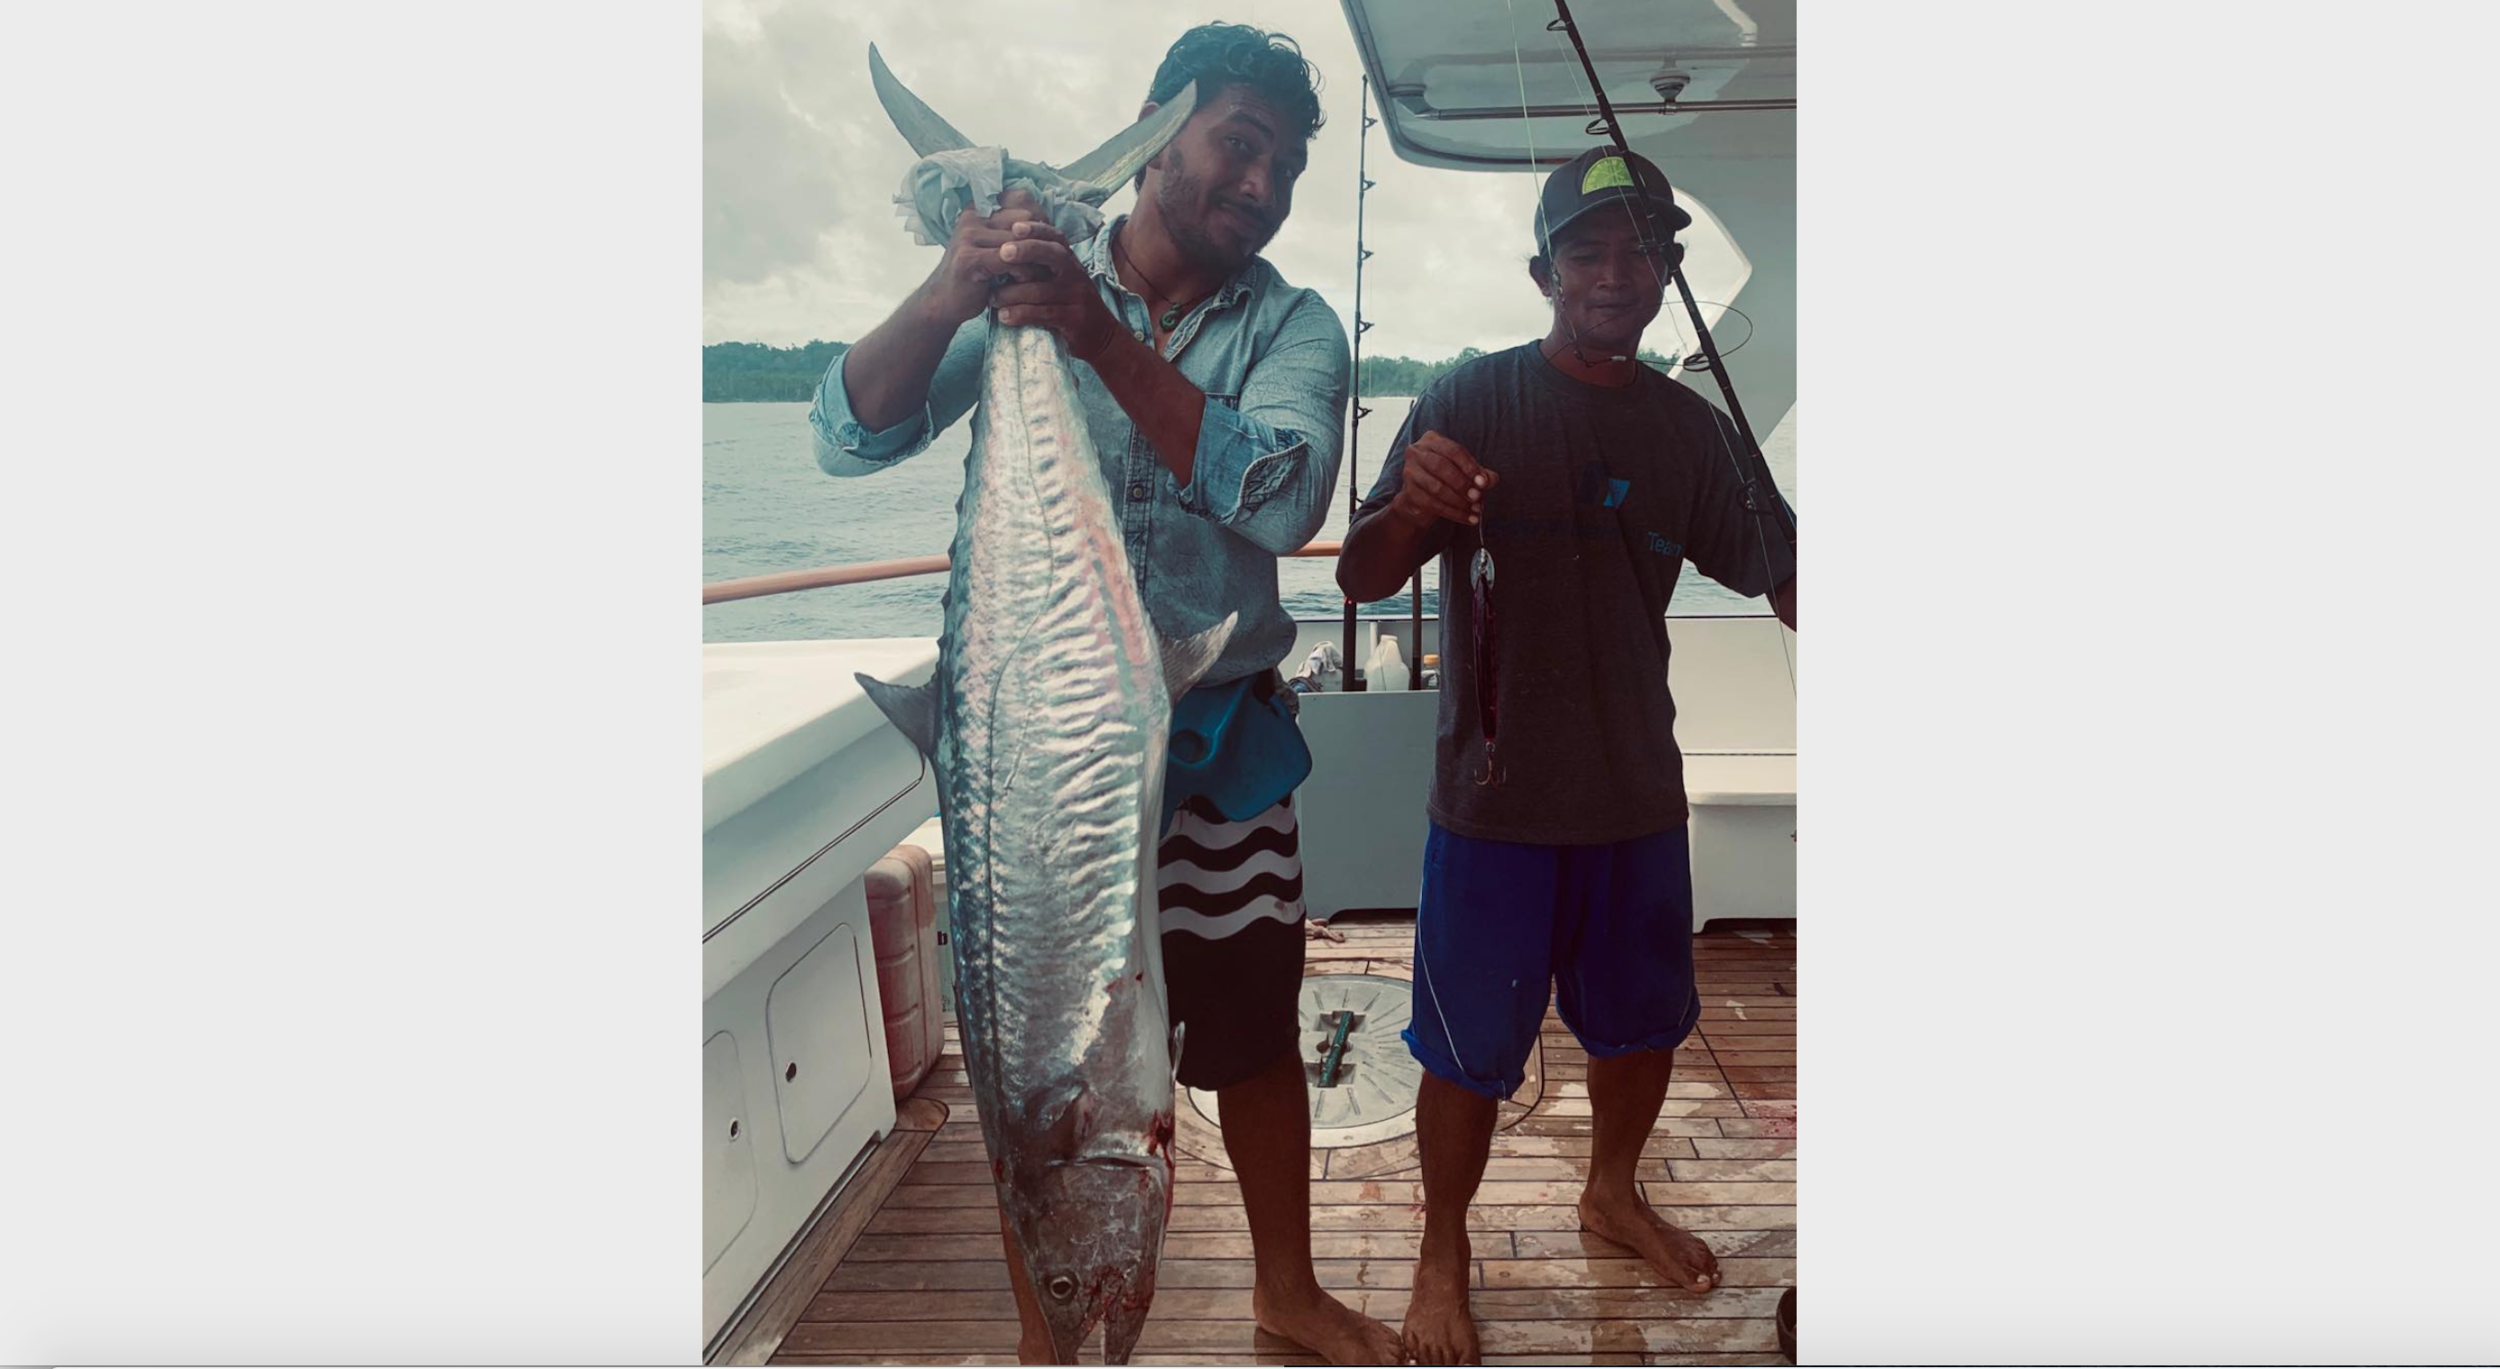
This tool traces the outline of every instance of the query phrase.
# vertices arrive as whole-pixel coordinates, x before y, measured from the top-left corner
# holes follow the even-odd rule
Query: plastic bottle
[[[1368,688],[1374,691],[1404,691],[1409,686],[1409,669],[1402,656],[1398,641],[1394,636],[1385,634],[1379,640],[1367,666]]]

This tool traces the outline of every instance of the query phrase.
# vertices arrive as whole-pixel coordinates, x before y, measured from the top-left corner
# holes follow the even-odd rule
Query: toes
[[[1722,1283],[1722,1274],[1713,1255],[1705,1247],[1699,1253],[1699,1258],[1689,1266],[1691,1272],[1684,1285],[1690,1290],[1699,1294],[1715,1290]]]

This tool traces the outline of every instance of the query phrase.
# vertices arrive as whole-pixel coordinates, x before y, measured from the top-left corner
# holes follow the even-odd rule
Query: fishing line
[[[1554,283],[1554,294],[1550,297],[1556,311],[1556,318],[1569,333],[1570,351],[1583,366],[1594,366],[1580,345],[1581,333],[1568,314],[1567,301],[1560,286],[1558,265],[1550,254],[1550,244],[1540,177],[1536,197],[1537,246],[1548,267],[1548,276]],[[1524,87],[1524,62],[1516,32],[1515,13],[1510,0],[1505,0],[1514,46],[1514,68],[1519,90],[1523,115],[1522,128],[1528,142],[1531,165],[1537,163],[1532,120],[1528,115],[1528,104]],[[1637,356],[1617,356],[1606,358],[1613,361],[1637,361]],[[1641,245],[1645,248],[1651,237],[1644,232]],[[1678,333],[1679,348],[1683,341]]]
[[[1768,582],[1776,576],[1776,563],[1772,560],[1767,535],[1761,525],[1764,517],[1785,515],[1783,527],[1793,552],[1795,536],[1794,522],[1759,447],[1736,415],[1741,413],[1723,366],[1725,354],[1717,352],[1681,269],[1679,253],[1669,271],[1661,274],[1656,263],[1661,259],[1645,249],[1659,233],[1655,210],[1648,208],[1645,195],[1637,198],[1635,219],[1644,242],[1639,257],[1650,266],[1663,303],[1667,279],[1671,276],[1696,329],[1704,360],[1728,400],[1732,413],[1723,415],[1712,405],[1713,430],[1732,467],[1753,523]],[[1613,110],[1596,82],[1593,65],[1568,10],[1567,0],[1554,0],[1558,18],[1546,26],[1560,57],[1578,67],[1591,100],[1581,104],[1593,114],[1587,129],[1594,135],[1600,123],[1619,151],[1629,154],[1631,150]],[[1722,423],[1737,427],[1752,446],[1762,475],[1759,481],[1748,472],[1743,457],[1739,454]],[[1779,636],[1784,665],[1795,694],[1795,664],[1784,632]],[[1522,73],[1520,80],[1523,125],[1530,122]],[[1760,506],[1759,486],[1769,485],[1768,510]],[[1513,29],[1515,66],[1521,62],[1514,23]],[[1572,51],[1563,52],[1561,38],[1568,35]],[[1766,583],[1765,595],[1777,590],[1777,584]],[[1640,176],[1627,162],[1637,188]],[[1664,235],[1671,247],[1672,233]],[[1680,329],[1676,334],[1682,346]]]
[[[1580,101],[1582,108],[1592,114],[1588,128],[1593,137],[1601,125],[1619,150],[1627,153],[1631,151],[1608,101],[1595,83],[1593,66],[1568,11],[1567,0],[1555,0],[1558,18],[1545,26],[1560,60],[1581,72],[1582,86],[1595,102]],[[1666,281],[1676,280],[1679,294],[1696,327],[1707,364],[1709,354],[1718,350],[1699,316],[1699,308],[1680,269],[1680,253],[1675,253],[1679,264],[1668,273],[1660,273],[1652,256],[1644,251],[1641,258],[1651,264],[1654,283],[1658,284],[1663,304]],[[1635,220],[1645,240],[1658,235],[1656,215],[1644,205]],[[1740,482],[1750,486],[1754,479],[1746,473],[1742,457],[1721,431],[1720,441],[1735,465]],[[1736,404],[1732,386],[1721,374],[1716,377],[1732,408]],[[1751,341],[1752,321],[1746,317],[1749,329],[1746,341]],[[1793,545],[1793,523],[1792,519],[1788,531]],[[1684,340],[1679,328],[1676,333],[1680,346]],[[1562,39],[1570,38],[1571,46],[1566,50]],[[1524,120],[1527,116],[1522,82]],[[1515,63],[1518,51],[1514,29]],[[1716,352],[1721,360],[1730,353]],[[1765,477],[1768,473],[1766,458],[1763,463]],[[1671,242],[1673,234],[1664,234]],[[1776,482],[1771,482],[1776,495]]]
[[[1731,314],[1743,320],[1747,325],[1747,332],[1735,345],[1719,347],[1719,355],[1723,360],[1740,352],[1751,340],[1757,328],[1750,316],[1730,303],[1704,300],[1699,302],[1703,308],[1717,308],[1724,314]],[[1694,352],[1688,352],[1681,360],[1689,360],[1698,354]],[[1677,335],[1680,346],[1683,340],[1680,330]],[[1706,360],[1702,366],[1692,369],[1704,369],[1707,365]]]
[[[1511,0],[1505,0],[1506,12],[1514,45],[1514,72],[1518,87],[1523,114],[1522,129],[1528,143],[1530,169],[1528,177],[1538,248],[1542,256],[1546,237],[1546,220],[1541,189],[1543,173],[1539,170],[1532,121],[1525,116],[1528,106],[1524,83],[1524,65],[1516,29],[1515,11]]]
[[[1697,346],[1688,344],[1674,311],[1661,308],[1661,317],[1669,322],[1679,347],[1677,362],[1696,372],[1708,371],[1708,364]],[[1737,354],[1754,336],[1757,327],[1749,315],[1731,303],[1700,299],[1699,306],[1706,309],[1717,308],[1723,315],[1732,314],[1748,324],[1747,333],[1732,346],[1719,346],[1718,351],[1722,360]]]

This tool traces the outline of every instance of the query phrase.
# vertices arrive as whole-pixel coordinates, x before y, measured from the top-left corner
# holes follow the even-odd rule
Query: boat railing
[[[950,569],[950,557],[944,554],[821,567],[711,582],[703,586],[704,605],[827,587],[874,582],[945,573]],[[1299,558],[1336,557],[1342,546],[1340,540],[1314,541],[1288,555]]]

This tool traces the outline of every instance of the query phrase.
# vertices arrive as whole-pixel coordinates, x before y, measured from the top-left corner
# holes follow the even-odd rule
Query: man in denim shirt
[[[1320,528],[1337,475],[1350,354],[1342,323],[1316,292],[1289,286],[1258,253],[1283,223],[1321,117],[1311,69],[1291,40],[1242,25],[1207,24],[1182,35],[1157,71],[1140,117],[1197,81],[1197,110],[1141,175],[1137,207],[1085,243],[1069,245],[1021,192],[1008,192],[995,216],[962,215],[933,275],[827,372],[811,415],[819,464],[833,476],[870,475],[917,453],[975,403],[994,310],[999,324],[1048,326],[1062,337],[1144,604],[1166,638],[1186,637],[1238,612],[1239,624],[1206,680],[1212,686],[1273,673],[1297,635],[1278,598],[1276,559],[1305,545]],[[1217,1092],[1226,1151],[1239,1177],[1256,1255],[1254,1310],[1260,1326],[1342,1363],[1397,1363],[1399,1336],[1320,1289],[1310,1260],[1307,1101],[1298,1045],[1304,914],[1295,812],[1289,799],[1254,820],[1229,822],[1194,798],[1179,811],[1158,852],[1165,974],[1173,1018],[1186,1028],[1178,1072],[1183,1085]],[[1023,1324],[1020,1359],[1047,1360],[1051,1342],[1012,1250],[1008,1261]]]

